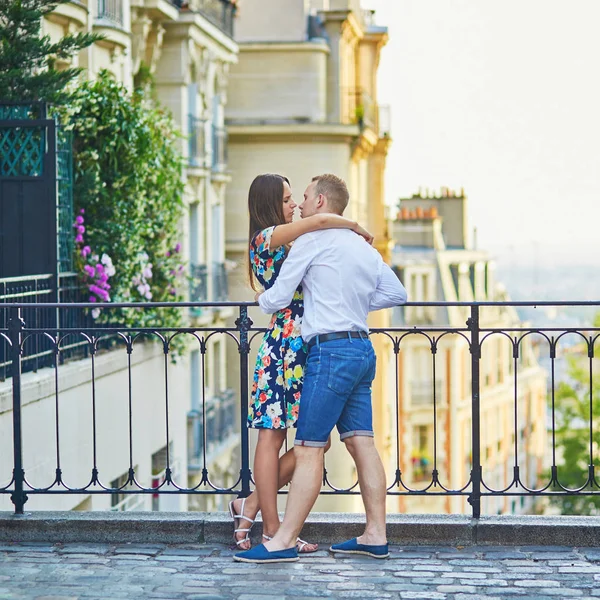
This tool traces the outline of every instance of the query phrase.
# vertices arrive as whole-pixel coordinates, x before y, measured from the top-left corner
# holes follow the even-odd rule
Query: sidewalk
[[[600,598],[600,549],[567,547],[479,546],[462,547],[442,546],[391,546],[391,558],[383,561],[358,557],[336,559],[325,550],[304,557],[297,563],[263,566],[232,562],[233,549],[217,544],[96,544],[0,543],[0,599],[39,600],[111,599],[214,600],[304,600],[308,598],[443,599],[461,600],[523,598]]]

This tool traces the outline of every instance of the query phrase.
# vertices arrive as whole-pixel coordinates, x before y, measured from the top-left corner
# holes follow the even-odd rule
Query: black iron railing
[[[228,136],[225,128],[219,127],[213,125],[212,132],[213,130],[212,139],[212,170],[219,172],[226,170],[228,159]]]
[[[190,166],[205,167],[207,155],[206,150],[206,120],[197,117],[189,114],[189,139],[188,150],[189,154],[188,161]]]
[[[123,0],[97,0],[97,19],[103,21],[107,21],[115,25],[123,26],[124,22],[123,11]]]
[[[48,330],[59,328],[87,327],[91,325],[93,320],[88,312],[71,310],[68,304],[88,300],[75,273],[61,273],[57,286],[53,275],[34,275],[0,279],[0,331],[8,326],[8,312],[1,307],[8,303],[20,303],[22,307],[22,317],[30,327]],[[37,335],[26,338],[21,351],[21,372],[36,371],[41,368],[51,366],[54,360],[54,348],[51,340],[46,336]],[[71,338],[65,342],[60,354],[60,361],[87,356],[88,346],[83,340]],[[0,381],[11,375],[12,364],[6,346],[0,344]],[[57,300],[62,303],[60,308],[29,308],[28,304],[55,302]]]
[[[236,10],[236,3],[229,0],[171,0],[174,5],[181,9],[197,11],[205,17],[222,31],[233,39],[233,27]]]
[[[0,305],[3,316],[0,340],[9,359],[12,395],[13,469],[8,482],[0,483],[0,493],[11,497],[16,513],[22,513],[28,496],[62,494],[236,494],[247,496],[253,488],[247,420],[251,380],[251,357],[260,342],[264,329],[255,327],[248,314],[253,303],[203,303],[204,308],[229,308],[238,312],[235,324],[228,327],[186,327],[174,331],[158,327],[134,328],[82,324],[86,320],[75,316],[65,325],[48,327],[23,318],[33,310],[86,314],[95,304],[18,303]],[[600,484],[595,470],[599,459],[596,438],[597,419],[592,402],[577,422],[567,424],[584,440],[586,471],[577,485],[565,485],[564,472],[577,465],[565,464],[557,443],[557,433],[564,425],[557,402],[556,364],[562,352],[578,349],[578,368],[584,374],[583,401],[595,399],[595,350],[600,341],[600,327],[531,327],[503,319],[508,325],[500,327],[481,325],[490,322],[486,310],[505,317],[517,306],[535,306],[531,303],[480,302],[476,303],[427,303],[464,318],[465,326],[404,326],[371,330],[371,338],[388,344],[389,356],[379,357],[390,366],[394,394],[388,400],[391,445],[387,493],[392,496],[465,497],[471,505],[473,518],[480,518],[482,499],[514,497],[600,497]],[[235,345],[239,359],[235,383],[237,394],[215,402],[215,396],[202,384],[198,404],[187,422],[193,433],[191,457],[202,477],[194,487],[174,476],[169,415],[172,410],[168,377],[175,340],[184,336],[194,343],[203,365],[210,360],[209,349],[217,337]],[[162,447],[166,448],[164,474],[159,485],[137,481],[133,447],[136,415],[132,409],[133,382],[131,362],[146,343],[142,339],[155,338],[164,361],[164,388],[153,392],[164,401],[165,421]],[[112,351],[123,355],[128,376],[122,378],[123,409],[127,415],[129,452],[120,457],[126,477],[115,488],[105,479],[98,440],[96,412],[102,401],[95,380],[96,353],[102,337],[118,335],[123,344]],[[78,431],[87,427],[91,434],[85,440],[92,450],[84,482],[74,485],[72,474],[61,470],[61,451],[64,433],[59,419],[61,355],[75,337],[88,347],[87,368],[91,375],[89,397],[80,396],[78,402],[91,404],[89,421],[77,423]],[[49,341],[52,361],[48,371],[56,386],[48,425],[55,441],[55,467],[38,466],[34,475],[24,468],[24,454],[30,455],[32,437],[23,438],[23,355],[27,342],[38,337]],[[430,417],[425,427],[419,420],[412,459],[410,449],[403,448],[406,427],[410,425],[405,394],[424,392],[419,385],[411,390],[412,373],[405,363],[406,353],[417,352],[428,360],[431,385]],[[509,448],[503,468],[509,474],[501,484],[490,474],[498,465],[490,463],[494,442],[481,432],[495,431],[501,425],[490,414],[486,389],[492,379],[505,386],[510,411],[504,425]],[[210,449],[234,430],[239,431],[239,477],[230,487],[219,487],[211,473]],[[466,417],[461,439],[465,451],[458,460],[465,463],[464,481],[450,476],[447,463],[452,444],[448,420],[462,410]],[[536,376],[545,396],[545,376],[549,378],[548,396],[543,398],[545,413],[527,414],[531,406],[521,389]],[[322,494],[358,494],[356,481],[348,486],[336,485],[336,472],[327,470],[326,456]],[[113,308],[188,310],[199,306],[194,303],[112,304]],[[533,435],[544,440],[547,427],[549,453],[537,461],[531,460],[530,446]],[[600,302],[538,302],[536,306],[600,306]],[[538,339],[538,357],[549,364],[545,375],[538,363],[531,339]],[[462,345],[455,361],[447,344],[451,341]],[[442,395],[438,382],[445,367],[447,379]],[[464,391],[452,392],[462,380]],[[469,375],[457,382],[457,372]],[[482,426],[482,410],[487,421]]]

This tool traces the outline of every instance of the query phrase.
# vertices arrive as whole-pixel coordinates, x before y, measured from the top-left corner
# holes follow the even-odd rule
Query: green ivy
[[[59,108],[61,121],[74,135],[74,190],[75,214],[85,211],[85,244],[91,248],[92,255],[108,254],[116,271],[110,279],[110,302],[182,301],[183,286],[187,284],[180,252],[184,184],[182,180],[183,160],[177,146],[179,135],[171,117],[140,90],[131,93],[104,71],[95,81],[86,82],[76,89],[70,106]],[[181,309],[156,309],[142,310],[126,309],[121,311],[103,310],[98,321],[117,321],[131,327],[178,327],[182,325]],[[150,263],[152,276],[143,280],[142,288],[147,284],[146,290],[139,290],[143,269]],[[76,263],[82,267],[81,245],[76,254]]]

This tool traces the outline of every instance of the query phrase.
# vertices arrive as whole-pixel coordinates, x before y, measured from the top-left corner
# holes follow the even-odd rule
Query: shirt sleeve
[[[406,290],[392,269],[387,264],[382,262],[382,268],[376,291],[370,301],[369,311],[374,311],[399,305],[407,302],[407,294]]]
[[[284,262],[274,284],[259,297],[258,301],[263,313],[271,314],[289,306],[293,298],[295,291],[301,282],[315,256],[315,244],[306,233],[296,240]]]

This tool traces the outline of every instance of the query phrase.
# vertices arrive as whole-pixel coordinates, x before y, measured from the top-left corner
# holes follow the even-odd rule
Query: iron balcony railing
[[[226,170],[228,159],[228,135],[225,128],[212,125],[212,171],[221,172]]]
[[[135,328],[86,322],[86,313],[98,305],[87,303],[28,303],[21,301],[0,305],[0,343],[9,362],[11,405],[3,417],[12,420],[12,465],[0,462],[0,494],[10,495],[17,514],[22,514],[28,497],[61,494],[215,494],[247,496],[253,488],[247,420],[254,355],[265,330],[254,326],[249,314],[255,303],[150,303],[104,304],[104,311],[160,309],[221,308],[238,311],[235,323],[229,326],[206,325],[169,330],[159,326]],[[595,469],[600,458],[597,442],[597,366],[593,361],[600,338],[600,327],[533,327],[504,319],[508,325],[494,327],[481,325],[490,322],[486,312],[507,316],[516,307],[573,306],[600,307],[600,302],[491,302],[457,303],[439,302],[406,306],[436,306],[465,320],[465,325],[400,326],[370,331],[378,347],[388,347],[378,364],[388,364],[393,392],[385,396],[389,413],[388,488],[389,496],[462,497],[469,501],[474,519],[482,515],[482,502],[495,498],[599,498],[600,482]],[[217,339],[235,346],[237,359],[235,394],[218,405],[201,385],[196,413],[191,416],[191,428],[196,428],[192,456],[202,476],[193,487],[178,477],[173,467],[178,459],[169,452],[173,438],[169,376],[175,344],[184,336],[194,345],[203,369],[215,359],[209,355]],[[131,363],[151,342],[149,338],[157,339],[156,351],[164,355],[163,366],[164,387],[153,392],[164,409],[161,446],[167,449],[162,483],[137,481],[133,434],[140,428],[131,398],[136,392]],[[51,359],[47,373],[55,388],[43,414],[54,451],[54,464],[43,462],[32,468],[23,459],[34,455],[35,435],[23,429],[40,410],[27,413],[27,421],[23,420],[23,382],[24,350],[35,338],[48,340]],[[104,404],[95,373],[98,347],[105,337],[118,336],[121,343],[110,350],[122,371],[123,443],[122,455],[111,448],[111,460],[119,460],[119,472],[128,474],[115,488],[105,474],[106,460],[100,440],[115,435],[115,421],[98,421],[97,413]],[[66,424],[59,418],[63,413],[61,383],[64,379],[62,357],[76,338],[88,348],[88,354],[76,372],[88,374],[90,393],[78,395],[78,404],[89,405],[88,417],[77,422],[77,439],[89,446],[89,454],[81,453],[75,474],[61,466]],[[430,417],[425,426],[420,419],[412,448],[405,448],[407,422],[405,394],[412,378],[405,354],[418,346],[419,357],[427,350],[432,382],[436,383],[445,367],[454,384],[449,389],[466,386],[449,407],[449,398],[438,398],[437,385],[431,387]],[[581,401],[586,410],[567,423],[558,403],[557,360],[565,353],[577,357],[577,367],[582,376]],[[210,447],[235,431],[239,437],[239,475],[232,485],[220,486],[210,464]],[[546,362],[548,383],[544,414],[528,414],[529,382],[544,372],[537,362]],[[496,378],[507,396],[508,416],[501,424],[488,410],[498,399],[486,394],[487,377]],[[322,494],[358,494],[357,482],[339,486],[336,470],[329,470],[326,454]],[[557,436],[567,428],[574,430],[586,456],[572,460],[558,445]],[[481,433],[504,427],[505,454],[500,462],[492,457],[498,442]],[[447,454],[460,447],[465,451],[456,457],[465,467],[451,485]],[[548,452],[541,458],[531,454],[536,435],[547,428]],[[35,319],[35,311],[55,311],[71,316],[47,327],[42,318]],[[467,424],[452,441],[449,419],[460,410]],[[567,475],[580,468],[582,459],[586,464],[577,483],[566,483]],[[448,346],[449,340],[462,345],[454,363]],[[505,346],[492,362],[490,352]],[[531,339],[538,339],[536,360]],[[458,371],[469,377],[454,380]],[[410,463],[413,455],[417,458],[416,467]]]
[[[58,286],[53,275],[35,275],[0,279],[0,331],[8,326],[8,312],[1,307],[9,303],[20,303],[22,316],[31,327],[50,330],[54,328],[90,326],[93,322],[89,312],[70,310],[70,303],[84,301],[89,297],[81,286],[75,273],[60,273],[58,279]],[[25,339],[21,351],[21,372],[28,372],[51,366],[54,360],[54,350],[51,340],[44,336],[33,336]],[[60,354],[60,361],[87,356],[89,347],[82,339],[67,339]],[[11,374],[11,360],[7,347],[0,343],[0,382]],[[61,308],[29,308],[28,304],[34,304],[55,302],[58,298]]]
[[[236,3],[229,0],[171,0],[174,5],[181,9],[196,11],[201,14],[228,36],[233,38],[234,31],[233,27],[236,10]]]
[[[214,262],[209,266],[205,264],[192,264],[190,267],[190,301],[201,303],[207,301],[214,302],[225,302],[228,297],[228,281],[226,268],[224,263]]]
[[[123,0],[97,0],[97,20],[107,21],[118,26],[123,26],[124,22],[123,9]]]
[[[202,469],[202,461],[205,456],[208,463],[212,462],[212,458],[216,456],[221,446],[234,438],[238,441],[236,422],[238,418],[238,405],[233,390],[228,389],[215,396],[211,396],[205,400],[205,413],[199,408],[192,409],[188,414],[188,469],[196,471]]]
[[[199,167],[205,167],[206,165],[207,154],[206,149],[206,120],[189,114],[188,121],[189,138],[188,147],[188,151],[189,155],[188,159],[190,166]]]

